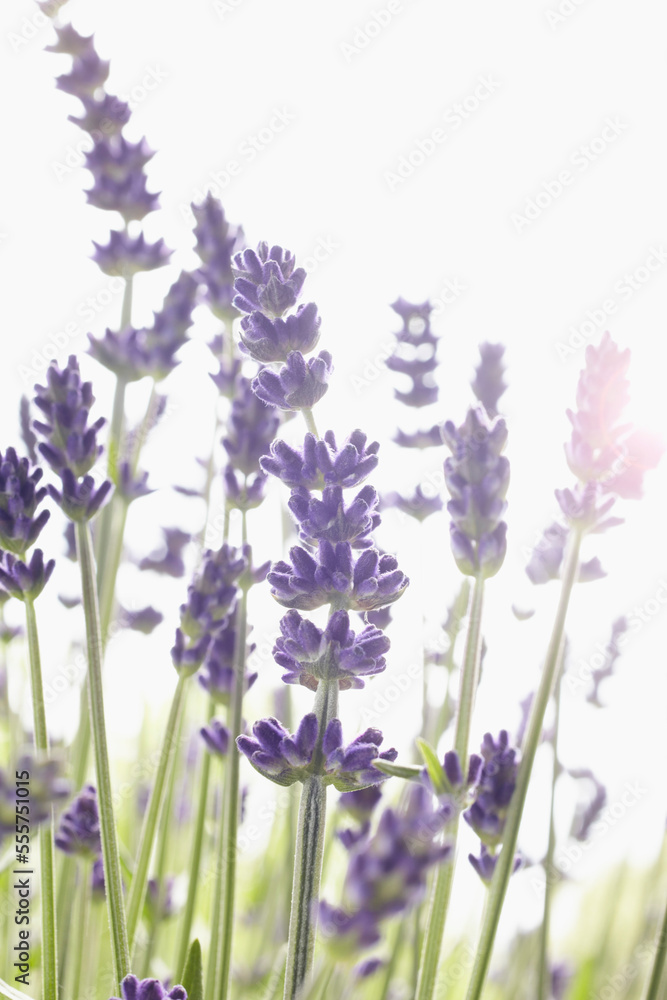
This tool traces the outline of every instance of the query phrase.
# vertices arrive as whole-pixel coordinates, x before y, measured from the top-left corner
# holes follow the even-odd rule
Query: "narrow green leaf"
[[[203,1000],[204,994],[204,989],[202,959],[201,947],[198,939],[194,939],[190,947],[184,971],[182,984],[187,994],[189,1000]]]
[[[433,788],[437,795],[451,793],[452,789],[434,748],[426,741],[422,739],[417,739],[417,744],[427,769]]]
[[[399,765],[383,760],[376,760],[372,762],[376,768],[387,775],[415,781],[419,781],[423,769],[417,765]]]

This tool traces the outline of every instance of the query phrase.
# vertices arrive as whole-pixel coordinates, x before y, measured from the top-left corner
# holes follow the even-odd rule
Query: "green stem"
[[[513,868],[520,824],[535,756],[540,741],[544,717],[554,686],[558,670],[565,623],[571,594],[578,575],[581,531],[575,527],[571,534],[570,543],[564,565],[560,598],[539,688],[533,702],[523,749],[523,757],[517,778],[517,782],[508,813],[503,843],[489,891],[488,901],[468,990],[465,1000],[479,1000],[487,974],[503,903]]]
[[[234,659],[234,681],[230,712],[230,748],[224,792],[225,798],[219,877],[222,881],[220,929],[215,958],[215,986],[209,1000],[225,1000],[229,996],[236,882],[237,846],[239,802],[239,775],[240,755],[236,746],[236,739],[242,732],[242,707],[245,684],[245,675],[248,589],[243,587],[236,614],[236,645]],[[246,516],[243,512],[243,536],[245,542],[246,528]]]
[[[174,694],[161,748],[154,782],[142,827],[132,880],[128,897],[127,914],[127,928],[130,951],[134,950],[139,919],[143,908],[147,886],[147,875],[156,833],[164,801],[165,784],[173,762],[177,730],[184,699],[186,675],[181,673]]]
[[[666,906],[660,931],[656,943],[656,951],[651,975],[646,994],[645,1000],[660,1000],[665,995],[660,993],[660,985],[662,980],[667,952],[667,906]]]
[[[106,733],[102,679],[102,641],[100,627],[94,561],[90,529],[87,522],[76,522],[76,540],[81,572],[83,601],[87,639],[89,708],[94,751],[103,859],[108,913],[111,933],[114,974],[117,986],[130,971],[130,956],[125,918],[120,866],[114,816]]]
[[[78,888],[78,903],[76,919],[77,930],[76,941],[78,946],[75,953],[69,990],[69,996],[76,1000],[81,995],[80,991],[84,949],[83,943],[89,938],[89,928],[88,924],[89,916],[90,882],[90,866],[85,860],[81,865],[79,871],[81,878],[81,883]]]
[[[52,809],[50,819],[42,826],[39,834],[42,931],[42,994],[45,1000],[56,1000],[58,991],[56,911],[55,904],[55,867],[53,841],[54,825]],[[32,600],[26,598],[25,605],[30,664],[34,727],[34,743],[39,754],[47,754],[49,746],[45,710],[39,642],[34,604]]]
[[[390,947],[390,953],[384,973],[381,992],[378,996],[378,1000],[386,1000],[390,997],[391,985],[404,940],[404,932],[403,921],[399,918],[396,922],[396,926],[392,943]]]
[[[553,758],[549,824],[549,835],[547,851],[545,862],[545,890],[543,916],[540,933],[537,1000],[549,1000],[550,992],[550,976],[548,956],[550,928],[552,889],[552,874],[556,842],[555,819],[555,798],[557,781],[560,769],[558,754],[558,734],[560,713],[561,689],[560,679],[556,685],[554,697],[554,733],[552,741]],[[562,666],[564,643],[561,644],[560,662]]]
[[[216,979],[218,967],[218,955],[217,951],[220,937],[219,933],[222,909],[223,889],[223,873],[224,869],[223,858],[225,835],[224,830],[225,808],[225,799],[223,794],[222,812],[215,840],[215,856],[216,860],[214,892],[212,908],[210,936],[210,943],[205,986],[205,996],[210,999],[216,996],[217,983]],[[224,787],[222,781],[218,787]]]
[[[319,435],[311,408],[303,408],[302,411],[309,433],[310,431],[319,441]]]
[[[197,815],[192,847],[189,871],[187,897],[183,913],[176,965],[177,977],[181,977],[184,970],[190,943],[190,937],[196,900],[201,859],[207,813],[209,784],[211,763],[211,754],[205,749],[203,756],[201,773],[199,778]],[[208,718],[212,717],[215,710],[213,701],[209,698],[208,711]]]
[[[451,895],[458,830],[458,822],[452,825],[451,837],[452,841],[450,858],[438,867],[434,881],[426,924],[426,931],[422,952],[415,1000],[433,1000],[448,908]],[[463,775],[467,775],[470,728],[479,676],[481,641],[481,618],[482,614],[484,581],[481,576],[475,579],[461,677],[455,736],[455,749],[458,754]]]
[[[298,1000],[309,981],[312,971],[316,922],[316,915],[313,911],[319,897],[326,810],[326,788],[323,775],[310,775],[303,783],[299,814],[293,884],[284,995],[284,1000]]]

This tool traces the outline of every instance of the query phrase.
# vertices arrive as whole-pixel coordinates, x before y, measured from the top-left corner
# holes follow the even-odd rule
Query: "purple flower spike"
[[[92,785],[88,785],[81,791],[61,817],[59,827],[55,837],[55,843],[64,853],[94,858],[101,854],[101,839],[96,790]]]
[[[188,590],[188,599],[180,608],[180,625],[176,632],[175,644],[171,651],[173,663],[177,671],[192,674],[201,667],[213,638],[223,625],[236,599],[239,580],[248,568],[249,564],[245,554],[225,544],[217,551],[208,550],[204,553],[201,566]]]
[[[586,350],[586,366],[580,376],[577,392],[577,412],[567,411],[572,427],[572,437],[564,450],[572,472],[585,483],[600,482],[604,491],[628,499],[641,498],[644,472],[656,466],[664,449],[654,436],[619,423],[629,398],[626,374],[630,361],[630,350],[620,351],[608,333],[604,333],[600,346],[589,345]]]
[[[278,429],[280,418],[277,410],[261,401],[252,390],[251,381],[241,376],[237,381],[230,415],[227,423],[226,434],[221,441],[232,465],[247,476],[260,471],[261,459],[268,454],[270,446]]]
[[[371,485],[364,486],[349,505],[345,506],[341,487],[331,485],[324,488],[321,499],[315,498],[304,487],[293,490],[288,506],[299,523],[299,538],[309,543],[324,540],[334,543],[348,541],[352,543],[354,548],[366,548],[372,545],[370,534],[380,524],[380,516],[376,510],[379,500],[377,493]]]
[[[397,351],[385,361],[388,368],[411,379],[413,385],[406,391],[396,389],[394,393],[396,398],[406,405],[419,408],[436,402],[438,397],[438,388],[433,378],[433,373],[439,365],[436,356],[438,339],[430,330],[430,315],[432,308],[429,303],[415,304],[399,299],[392,307],[403,320],[403,328],[395,335],[398,342]]]
[[[257,250],[247,249],[236,254],[233,260],[236,296],[234,302],[235,307],[242,312],[251,313],[258,311],[274,317],[280,317],[289,309],[295,305],[306,277],[304,268],[296,268],[294,255],[278,246],[274,246],[269,249],[268,243],[263,242],[258,245]]]
[[[339,804],[353,819],[362,824],[369,820],[382,797],[382,792],[376,784],[356,791],[342,793],[339,799]]]
[[[187,1000],[187,993],[183,987],[178,985],[169,989],[157,979],[147,979],[139,980],[135,975],[127,975],[121,984],[122,1000]],[[112,1000],[119,1000],[119,998],[112,998]]]
[[[92,258],[105,274],[127,278],[138,272],[154,270],[167,264],[172,253],[161,238],[155,243],[149,244],[142,233],[135,237],[131,237],[124,231],[111,230],[108,244],[104,245],[93,242],[95,249]]]
[[[480,845],[480,854],[479,858],[469,853],[468,859],[482,881],[487,887],[490,886],[496,866],[499,854],[490,853],[486,845],[482,842]],[[512,873],[515,873],[521,866],[521,857],[516,854]]]
[[[178,528],[163,528],[164,544],[161,549],[140,561],[139,570],[151,570],[160,574],[165,574],[177,578],[182,577],[185,572],[185,565],[182,554],[185,548],[191,540],[191,535]]]
[[[205,289],[206,302],[217,317],[228,322],[237,317],[237,310],[231,305],[234,294],[234,279],[232,267],[232,257],[244,246],[244,235],[241,227],[233,227],[227,220],[221,203],[209,193],[201,204],[191,206],[196,222],[194,233],[196,240],[195,250],[202,263],[195,275]]]
[[[61,802],[70,795],[70,784],[62,778],[62,762],[58,759],[44,760],[36,758],[31,754],[23,754],[7,772],[0,767],[0,844],[6,835],[14,836],[16,831],[17,780],[30,780],[30,823],[31,829],[50,818],[53,806]],[[17,778],[17,773],[23,777]]]
[[[349,791],[380,783],[387,777],[371,765],[375,759],[396,760],[396,750],[378,751],[383,735],[377,730],[368,730],[346,747],[342,746],[342,727],[339,719],[331,720],[323,736],[321,755],[315,755],[318,735],[318,723],[315,713],[310,713],[301,720],[296,733],[292,735],[273,717],[256,722],[253,726],[253,736],[241,735],[236,740],[239,750],[259,773],[278,784],[285,786],[301,781],[312,774],[323,774],[327,785],[332,783],[339,791]]]
[[[418,785],[412,785],[405,810],[398,812],[389,808],[383,812],[376,832],[372,837],[353,846],[344,885],[344,908],[335,908],[326,903],[320,904],[321,929],[331,947],[345,951],[365,948],[380,939],[379,925],[381,921],[395,915],[404,913],[423,899],[426,891],[429,870],[449,856],[450,845],[437,843],[438,834],[445,828],[445,818],[428,790]]]
[[[346,595],[349,610],[372,611],[398,600],[409,584],[408,578],[399,570],[395,557],[381,553],[374,549],[365,549],[354,564],[350,543],[342,542],[333,544],[324,540],[319,542],[317,560],[298,545],[290,550],[291,563],[281,561],[275,564],[267,578],[272,587],[273,596],[284,606],[304,610],[311,610],[335,599],[340,601],[342,594]]]
[[[117,97],[106,94],[98,99],[91,96],[80,96],[84,109],[84,113],[80,118],[70,115],[68,119],[84,131],[88,132],[92,137],[96,141],[118,135],[129,120],[131,115],[129,106]]]
[[[487,342],[479,345],[480,361],[475,371],[475,377],[471,384],[474,394],[486,411],[490,419],[498,415],[498,401],[507,388],[503,378],[505,369],[503,358],[505,347],[501,344],[492,344]]]
[[[228,705],[234,688],[234,663],[237,635],[235,625],[235,608],[234,606],[225,619],[221,628],[215,633],[208,650],[198,678],[199,683],[217,703]],[[245,673],[245,691],[249,690],[257,678],[257,673]],[[255,650],[255,644],[247,644],[246,658]]]
[[[421,522],[434,513],[441,511],[444,505],[439,495],[426,496],[420,483],[416,488],[412,497],[406,498],[395,492],[389,493],[384,499],[384,505],[394,507]]]
[[[57,42],[45,47],[45,51],[60,54],[67,54],[77,58],[94,50],[93,36],[82,36],[73,28],[71,24],[66,24],[60,27],[54,25],[57,38]]]
[[[287,683],[304,685],[312,690],[316,690],[320,679],[337,679],[341,690],[365,686],[362,677],[375,675],[385,669],[384,653],[388,651],[390,644],[388,638],[378,629],[369,625],[356,635],[349,627],[349,617],[346,611],[333,612],[325,630],[319,629],[310,621],[301,617],[298,611],[290,610],[282,619],[280,625],[282,636],[277,639],[273,651],[274,659],[286,671],[282,679]]]
[[[38,468],[31,468],[28,458],[19,459],[14,448],[9,447],[3,456],[0,451],[0,547],[16,555],[24,557],[30,546],[34,544],[50,516],[50,512],[46,509],[37,515],[37,509],[47,494],[46,488],[37,486],[44,472]]]
[[[229,748],[230,736],[228,728],[217,718],[213,718],[208,725],[200,728],[200,734],[207,748],[213,755],[222,757],[226,756]]]
[[[273,319],[261,312],[256,311],[242,319],[240,333],[242,350],[258,362],[263,363],[286,361],[292,351],[298,351],[304,354],[314,350],[319,340],[321,322],[315,303],[301,304],[295,313],[286,317]]]
[[[291,447],[283,441],[275,441],[271,446],[271,454],[261,459],[260,464],[265,472],[278,478],[287,485],[293,488],[301,487],[307,490],[322,489],[327,485],[337,485],[344,488],[358,486],[377,466],[379,445],[376,441],[368,445],[366,434],[356,429],[339,449],[332,431],[325,432],[323,439],[317,440],[313,434],[308,433],[305,437],[302,449],[298,450]]]
[[[118,473],[117,492],[128,505],[137,499],[149,495],[155,491],[147,486],[148,473],[146,472],[135,474],[129,462],[121,462],[118,468]]]
[[[393,439],[396,444],[402,447],[421,449],[443,445],[441,425],[437,424],[426,430],[422,430],[411,433],[406,433],[399,429],[396,433]]]
[[[463,814],[466,820],[486,846],[494,850],[502,840],[508,808],[515,788],[518,769],[518,752],[509,746],[509,737],[507,731],[501,730],[497,742],[488,732],[485,736],[481,748],[482,766],[472,806]]]
[[[313,407],[328,390],[328,380],[333,370],[331,355],[326,351],[321,351],[317,357],[309,359],[307,363],[300,351],[292,351],[287,357],[286,364],[276,373],[266,368],[262,369],[252,382],[253,391],[267,404],[286,410],[293,410]]]
[[[0,587],[4,588],[8,594],[23,601],[28,600],[32,601],[42,592],[51,575],[56,562],[52,559],[45,564],[42,549],[35,549],[27,562],[22,561],[10,553],[3,553],[0,549]]]
[[[96,90],[102,86],[108,78],[110,62],[101,60],[93,48],[89,47],[85,52],[74,57],[72,70],[67,74],[56,77],[56,87],[67,93],[80,98],[82,101],[93,96]]]
[[[505,497],[509,482],[509,462],[501,455],[507,439],[506,425],[500,417],[490,423],[482,408],[470,408],[463,424],[458,428],[450,421],[443,426],[443,438],[453,454],[444,464],[445,480],[452,498],[446,507],[452,518],[451,531],[452,550],[459,569],[467,575],[493,576],[500,569],[506,552],[506,523],[501,520],[506,508]]]

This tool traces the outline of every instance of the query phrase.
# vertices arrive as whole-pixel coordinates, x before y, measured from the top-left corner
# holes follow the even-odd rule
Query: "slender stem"
[[[539,687],[533,703],[523,749],[523,757],[517,778],[517,783],[509,809],[502,847],[490,888],[487,906],[467,994],[467,1000],[479,1000],[487,974],[504,899],[513,869],[520,824],[535,756],[540,740],[545,712],[552,693],[558,670],[563,633],[571,594],[578,575],[581,531],[575,527],[571,534],[568,552],[565,560],[560,598]]]
[[[314,435],[316,439],[319,439],[319,435],[311,408],[303,408],[302,411],[309,433],[310,432]]]
[[[399,956],[404,942],[403,921],[399,918],[397,921],[393,939],[390,948],[390,955],[384,971],[383,981],[381,991],[378,996],[378,1000],[389,1000],[391,985],[396,968]]]
[[[127,928],[130,951],[133,952],[136,940],[136,933],[146,894],[148,870],[156,833],[163,805],[166,780],[170,771],[174,757],[177,730],[184,699],[186,675],[181,673],[175,690],[162,744],[154,782],[142,827],[134,870],[128,898],[127,913]]]
[[[665,995],[660,993],[660,987],[663,976],[665,962],[667,954],[667,906],[666,906],[661,927],[656,943],[656,951],[652,970],[646,994],[645,1000],[659,1000]]]
[[[230,712],[230,748],[225,786],[225,814],[223,818],[223,832],[220,877],[222,881],[221,918],[216,958],[215,987],[209,1000],[226,1000],[229,994],[230,983],[232,943],[234,927],[239,799],[239,773],[240,755],[236,746],[236,739],[242,732],[242,707],[245,684],[245,674],[248,590],[243,586],[238,605],[236,617],[236,645],[234,659],[234,681]],[[245,542],[246,528],[246,516],[243,512],[243,534]]]
[[[88,922],[89,918],[90,882],[90,865],[84,860],[79,869],[81,881],[78,887],[78,902],[76,918],[77,931],[76,938],[78,946],[75,953],[69,989],[69,996],[75,1000],[79,1000],[80,992],[83,957],[85,949],[83,943],[89,938],[89,931]]]
[[[323,775],[311,775],[303,783],[299,815],[292,895],[292,900],[284,994],[284,1000],[298,1000],[307,984],[312,972],[316,918],[314,911],[319,895],[325,824],[326,802],[326,790]]]
[[[57,935],[55,897],[55,866],[53,842],[54,824],[52,809],[49,818],[39,832],[42,930],[42,994],[45,1000],[56,1000],[58,991],[57,952]],[[26,598],[25,605],[31,676],[35,747],[42,754],[47,754],[49,745],[46,722],[39,642],[34,604],[32,600]]]
[[[76,540],[81,572],[83,601],[87,638],[89,709],[95,761],[103,859],[108,913],[111,933],[114,974],[117,986],[130,971],[130,960],[113,805],[107,744],[102,679],[102,646],[91,534],[88,522],[76,522]]]
[[[216,833],[215,852],[216,859],[214,892],[212,910],[210,934],[210,947],[207,965],[205,992],[206,998],[215,998],[217,985],[216,980],[218,966],[218,955],[217,951],[220,935],[220,926],[222,906],[223,886],[223,873],[224,869],[223,858],[225,835],[224,831],[225,809],[225,798],[223,794],[222,807],[222,813]],[[218,788],[223,787],[223,783],[219,782]]]
[[[468,768],[468,756],[471,721],[479,679],[481,640],[481,622],[483,601],[484,581],[482,576],[475,578],[461,679],[455,738],[455,749],[459,757],[462,773],[466,775]]]
[[[190,937],[197,893],[199,871],[201,859],[207,813],[209,784],[211,763],[211,754],[204,750],[201,772],[199,779],[197,814],[190,862],[188,882],[188,891],[182,919],[176,965],[177,978],[180,979],[184,970],[190,943]],[[214,702],[209,698],[209,719],[214,713]]]
[[[423,945],[415,1000],[433,1000],[448,908],[451,895],[458,830],[458,823],[453,823],[451,833],[451,852],[449,858],[439,866],[434,881],[426,924],[426,932]],[[455,736],[455,748],[458,754],[463,775],[467,775],[470,726],[479,678],[481,639],[481,627],[484,581],[481,576],[475,579],[461,677]]]
[[[561,688],[560,678],[556,685],[554,696],[554,727],[552,743],[553,760],[549,823],[549,835],[545,867],[545,889],[543,918],[540,930],[540,935],[537,1000],[549,1000],[550,992],[549,947],[552,889],[552,874],[556,842],[555,819],[555,797],[557,781],[560,771],[558,755],[558,734],[560,714]],[[564,647],[564,641],[561,645],[560,662],[562,666]]]

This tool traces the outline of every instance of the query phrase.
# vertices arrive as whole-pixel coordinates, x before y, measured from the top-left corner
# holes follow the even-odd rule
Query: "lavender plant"
[[[581,792],[566,838],[584,844],[605,807],[607,791],[585,760],[569,766],[560,758],[561,688],[568,679],[565,628],[575,583],[599,580],[605,574],[596,552],[581,557],[589,538],[620,525],[616,501],[641,498],[644,474],[660,461],[662,442],[625,422],[629,357],[607,334],[587,349],[564,455],[575,482],[555,493],[559,511],[529,560],[526,573],[534,584],[560,582],[560,597],[540,679],[515,739],[500,724],[477,745],[475,705],[481,678],[487,581],[501,573],[507,552],[508,428],[500,409],[506,387],[504,345],[482,342],[471,388],[476,400],[460,418],[447,420],[436,377],[442,354],[429,303],[394,302],[401,324],[387,368],[403,381],[394,398],[413,412],[431,412],[426,427],[397,431],[392,441],[405,454],[444,446],[444,495],[404,494],[402,481],[382,501],[368,480],[378,468],[380,444],[361,429],[318,429],[314,409],[334,385],[332,353],[319,347],[323,324],[316,303],[302,300],[307,274],[289,250],[262,241],[252,250],[212,193],[194,205],[193,264],[175,275],[150,324],[134,325],[132,299],[138,274],[170,267],[171,250],[141,228],[160,200],[149,188],[150,148],[128,137],[129,106],[105,90],[109,69],[89,37],[58,21],[50,51],[72,61],[56,85],[81,106],[71,120],[89,136],[90,206],[117,215],[107,241],[94,243],[93,259],[103,273],[123,279],[124,294],[118,326],[89,339],[87,362],[111,372],[115,392],[107,430],[77,355],[52,364],[19,415],[26,458],[10,445],[0,455],[0,750],[10,743],[13,768],[0,767],[0,839],[10,841],[20,819],[38,833],[41,995],[146,1000],[206,1000],[356,998],[429,1000],[449,992],[452,954],[443,947],[460,846],[473,833],[479,842],[463,864],[487,898],[476,950],[451,993],[482,1000],[509,878],[524,865],[545,874],[542,922],[525,952],[520,936],[513,944],[512,996],[562,997],[575,980],[554,946],[551,914],[557,870],[557,785],[569,781]],[[448,522],[451,556],[438,552],[445,619],[442,645],[424,651],[421,634],[403,637],[418,661],[448,673],[440,704],[426,704],[411,763],[398,761],[393,725],[344,734],[341,705],[402,666],[392,644],[409,578],[376,540],[385,508],[392,506],[415,519]],[[201,486],[184,481],[183,462],[172,486],[200,517],[199,525],[159,524],[163,547],[127,552],[125,531],[136,501],[154,492],[140,464],[145,439],[164,412],[172,374],[187,351],[194,320],[205,311],[216,330],[209,344],[216,368],[200,379],[211,395],[213,434]],[[68,556],[79,563],[86,653],[83,709],[77,735],[56,748],[49,736],[35,604],[60,567],[36,545],[51,518],[67,522]],[[149,635],[168,690],[168,657],[177,675],[167,719],[144,724],[130,765],[106,721],[104,655],[113,626]],[[552,761],[547,852],[533,863],[519,847],[521,820],[539,745],[551,745]],[[121,603],[116,584],[123,561],[136,579],[191,582],[178,611]],[[271,495],[286,502],[296,538],[284,557],[260,565],[253,557],[254,525],[275,533]],[[600,708],[629,624],[616,618],[601,666],[593,671],[585,702]],[[265,855],[245,858],[248,807],[258,798],[268,811]],[[645,978],[645,1000],[658,1000],[664,987],[665,918]],[[258,636],[263,595],[282,608],[267,668]],[[125,395],[146,379],[145,417],[132,427]],[[30,813],[17,813],[13,769],[30,775]],[[21,669],[24,644],[29,659],[32,733],[24,721]],[[289,814],[291,787],[300,786],[298,817],[271,812],[268,780]],[[0,909],[0,958],[6,960],[10,925],[5,906]],[[0,888],[8,887],[12,858],[0,857]],[[25,605],[25,632],[12,618],[14,597]],[[60,612],[69,615],[80,599],[62,597]],[[26,1000],[2,979],[0,996]],[[290,420],[299,410],[306,425],[302,439]],[[255,717],[261,704],[275,704],[274,715]],[[466,633],[460,668],[454,644]],[[173,630],[173,642],[165,641],[162,620]],[[579,976],[575,998],[590,985]]]

